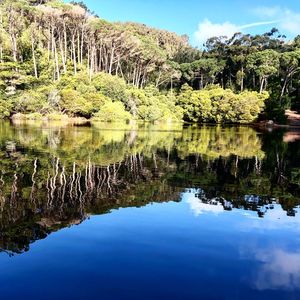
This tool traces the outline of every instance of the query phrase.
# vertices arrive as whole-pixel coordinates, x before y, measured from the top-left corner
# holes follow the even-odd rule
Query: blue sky
[[[247,33],[262,33],[267,31],[273,27],[279,28],[281,32],[285,34],[290,38],[300,34],[300,0],[254,0],[250,1],[236,0],[184,0],[186,1],[172,0],[83,0],[91,10],[95,11],[100,17],[112,21],[132,21],[144,23],[148,25],[176,32],[179,34],[188,34],[193,45],[201,46],[204,40],[211,35],[230,35],[235,31],[241,31]]]

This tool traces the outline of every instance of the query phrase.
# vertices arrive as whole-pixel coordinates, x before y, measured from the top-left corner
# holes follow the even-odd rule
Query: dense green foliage
[[[196,91],[186,85],[184,85],[179,96],[179,103],[183,108],[185,115],[185,119],[195,122],[210,122],[223,123],[228,122],[245,123],[254,121],[262,110],[264,106],[264,101],[268,98],[268,94],[266,92],[259,94],[255,92],[251,92],[245,91],[239,94],[235,94],[232,90],[213,87]]]
[[[265,110],[269,117],[278,116],[286,108],[296,107],[299,94],[299,85],[300,38],[288,43],[284,43],[284,39],[275,29],[263,35],[251,36],[237,33],[233,38],[213,38],[208,40],[203,51],[190,47],[187,36],[179,36],[173,33],[134,23],[110,23],[97,17],[81,2],[65,3],[61,0],[50,1],[16,0],[5,0],[0,2],[1,23],[0,28],[0,114],[2,118],[18,114],[33,114],[34,118],[45,116],[77,116],[102,120],[117,120],[139,119],[147,121],[189,121],[230,122],[245,123],[254,121]]]

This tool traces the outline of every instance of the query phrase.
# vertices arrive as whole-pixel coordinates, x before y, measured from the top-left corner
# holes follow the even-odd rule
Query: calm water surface
[[[87,127],[65,126],[57,124],[46,125],[41,123],[12,125],[2,121],[0,130],[0,299],[215,299],[300,299],[300,142],[298,133],[278,131],[260,133],[249,127],[221,127],[183,128],[179,127],[98,125]]]

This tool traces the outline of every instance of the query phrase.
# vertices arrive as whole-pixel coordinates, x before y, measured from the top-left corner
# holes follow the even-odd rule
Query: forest
[[[0,118],[8,118],[60,120],[69,117],[81,117],[98,121],[126,121],[130,120],[180,122],[250,123],[260,119],[273,120],[279,123],[285,122],[285,109],[299,109],[300,77],[300,35],[290,41],[275,28],[262,35],[253,35],[237,33],[231,38],[217,37],[209,39],[202,49],[192,47],[187,36],[180,36],[174,33],[135,23],[111,23],[100,18],[82,2],[65,3],[61,0],[50,1],[44,0],[1,0],[0,8]]]

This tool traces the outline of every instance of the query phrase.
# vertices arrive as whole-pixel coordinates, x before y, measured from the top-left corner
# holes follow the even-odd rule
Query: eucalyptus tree
[[[204,89],[207,85],[211,84],[218,83],[217,78],[221,76],[225,66],[225,60],[218,60],[217,58],[209,57],[203,57],[191,63],[183,64],[182,63],[181,68],[183,79],[194,87],[200,89]]]
[[[280,74],[282,77],[281,87],[280,100],[282,100],[283,96],[287,93],[289,93],[289,89],[293,79],[297,73],[298,75],[300,71],[300,49],[297,50],[289,52],[285,52],[280,55]]]
[[[24,15],[24,12],[28,5],[28,1],[24,0],[3,0],[1,4],[2,13],[1,16],[2,25],[8,33],[10,41],[11,47],[11,55],[13,62],[17,62],[22,60],[22,56],[19,50],[18,45],[18,40],[22,32],[26,26]]]
[[[253,73],[254,77],[254,87],[256,86],[255,81],[255,76],[259,78],[259,88],[260,94],[267,89],[268,81],[269,77],[278,73],[279,68],[280,64],[280,57],[279,53],[273,50],[268,49],[268,50],[259,51],[249,55],[247,59],[247,68]]]

